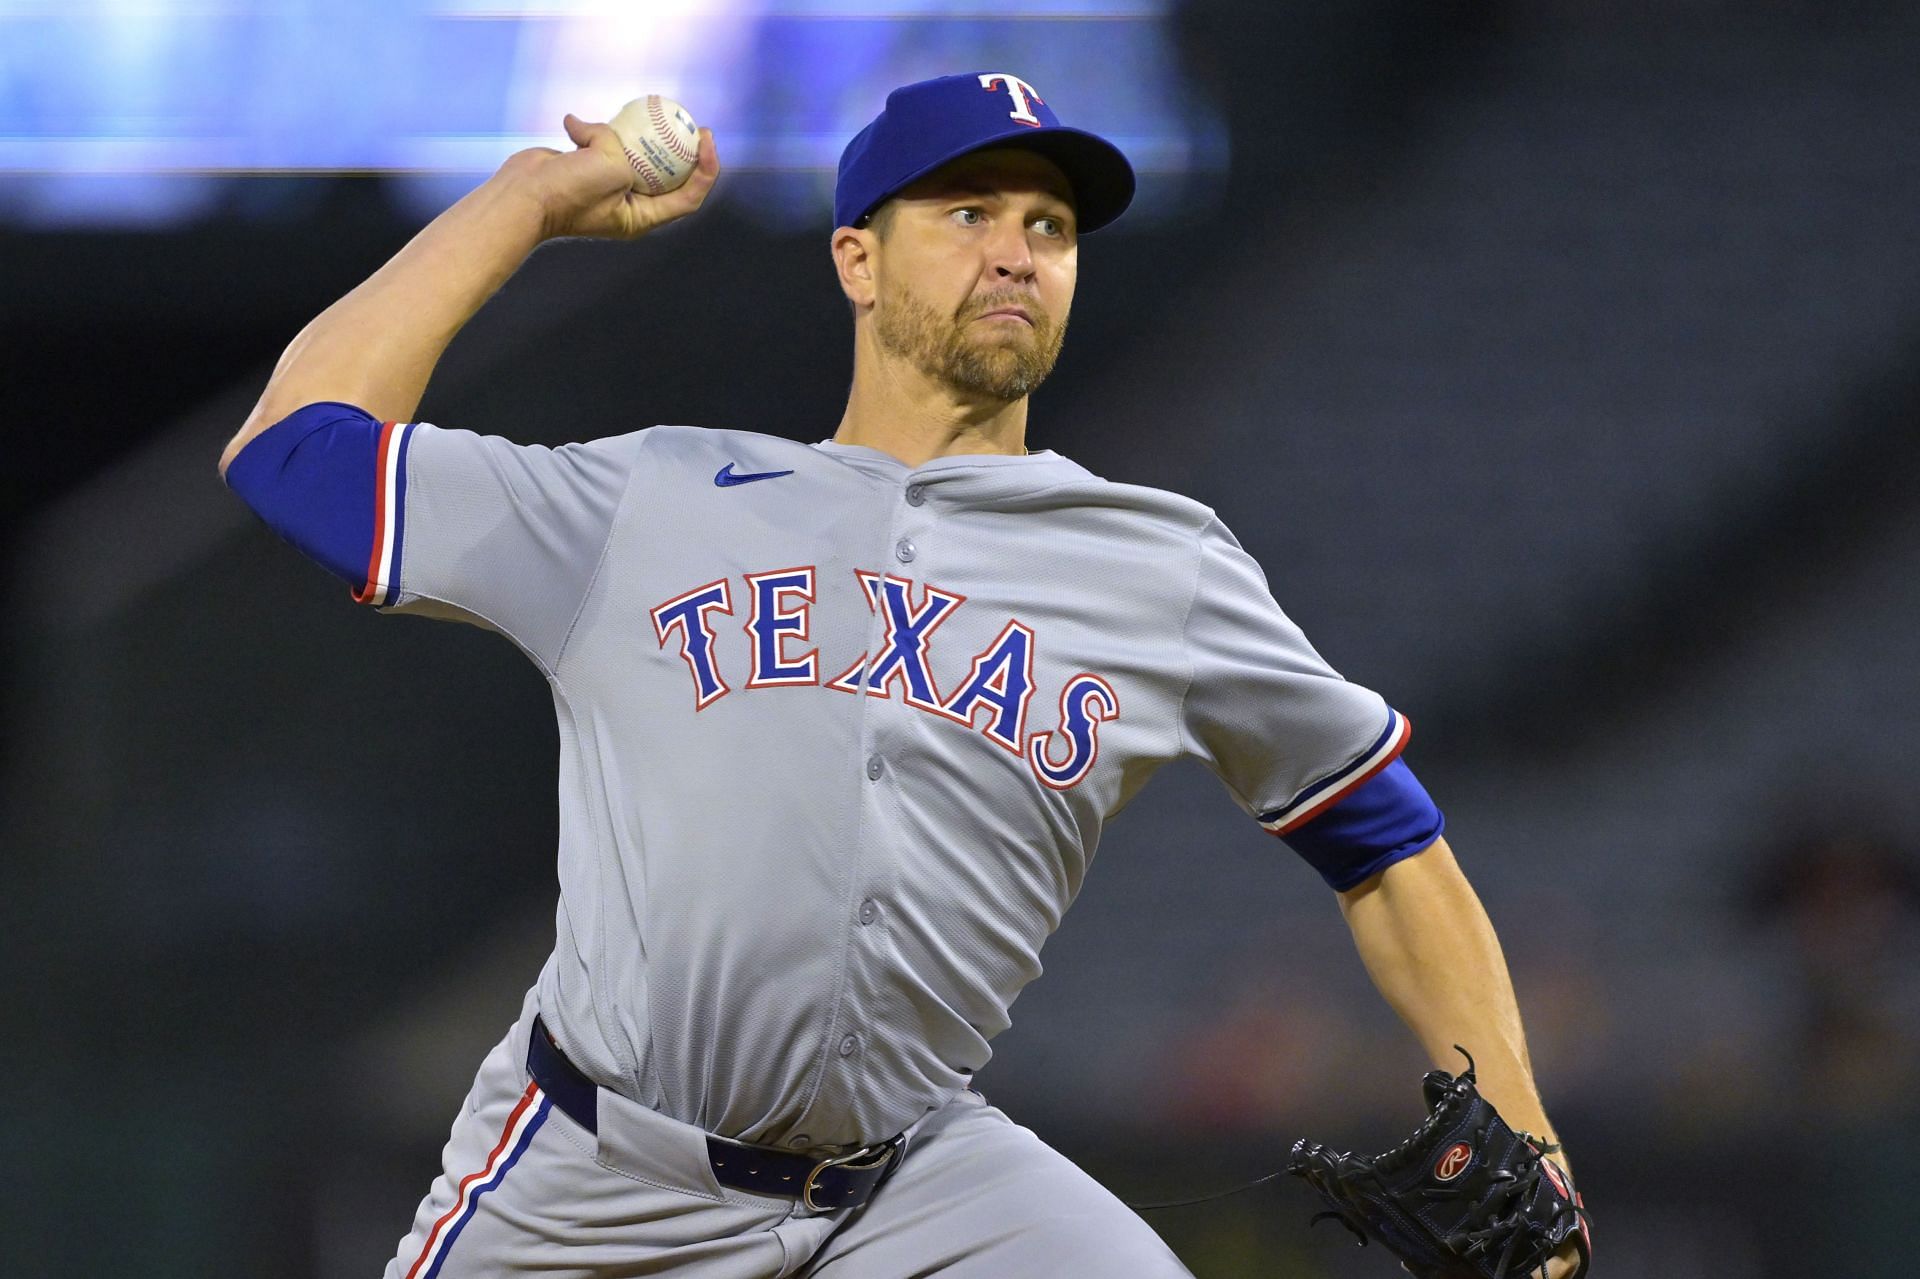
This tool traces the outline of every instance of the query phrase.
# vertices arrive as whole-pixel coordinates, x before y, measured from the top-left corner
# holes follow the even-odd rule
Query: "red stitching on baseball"
[[[647,100],[650,116],[660,134],[667,149],[680,159],[692,163],[696,158],[695,153],[688,149],[670,120],[664,112],[659,95],[649,95]]]
[[[623,150],[635,170],[647,187],[649,194],[660,195],[665,189],[665,178],[648,160],[623,145]]]

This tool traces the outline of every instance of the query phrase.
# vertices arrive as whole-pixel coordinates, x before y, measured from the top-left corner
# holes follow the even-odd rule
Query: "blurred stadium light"
[[[831,174],[841,148],[899,83],[960,70],[1009,68],[1040,87],[1069,119],[1114,137],[1146,175],[1140,213],[1175,210],[1197,187],[1178,178],[1225,171],[1225,132],[1201,87],[1185,81],[1172,40],[1169,0],[1031,0],[1017,5],[976,0],[668,0],[644,4],[589,0],[510,5],[489,0],[240,0],[80,0],[0,0],[0,224],[165,226],[190,221],[226,203],[223,191],[245,174],[394,172],[393,198],[424,220],[515,151],[534,144],[564,147],[563,114],[606,119],[626,100],[650,91],[676,98],[714,130],[728,170],[764,175],[726,193],[771,225],[819,225],[830,205]]]

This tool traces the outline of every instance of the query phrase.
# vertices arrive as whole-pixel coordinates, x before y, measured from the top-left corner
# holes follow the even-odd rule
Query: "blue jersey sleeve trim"
[[[354,599],[379,605],[397,600],[404,516],[405,452],[412,425],[384,423],[351,404],[319,402],[302,406],[249,441],[229,464],[225,481],[277,534],[354,588]]]
[[[1368,780],[1352,790],[1337,802],[1281,837],[1337,891],[1346,891],[1395,863],[1417,854],[1433,844],[1444,831],[1445,817],[1403,760],[1396,759]]]
[[[1296,829],[1311,822],[1368,782],[1398,758],[1410,739],[1412,727],[1410,720],[1388,706],[1386,726],[1368,749],[1342,768],[1307,787],[1282,807],[1258,814],[1258,819],[1269,832],[1282,837],[1288,836]]]
[[[415,425],[390,422],[381,424],[375,448],[375,476],[371,545],[364,585],[354,592],[355,601],[380,606],[399,602],[405,527],[408,453]]]

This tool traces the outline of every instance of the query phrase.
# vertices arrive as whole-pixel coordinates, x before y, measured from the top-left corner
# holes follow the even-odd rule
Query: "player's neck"
[[[898,360],[856,360],[854,382],[846,410],[833,438],[836,442],[873,448],[894,456],[912,468],[936,457],[970,454],[1024,454],[1028,398],[1009,402],[991,398],[967,397]]]

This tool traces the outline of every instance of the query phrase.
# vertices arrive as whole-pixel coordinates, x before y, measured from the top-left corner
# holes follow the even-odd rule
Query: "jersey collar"
[[[902,476],[928,474],[936,472],[1015,467],[1049,468],[1064,465],[1079,471],[1082,467],[1052,450],[1031,451],[1023,455],[995,454],[951,454],[930,459],[918,467],[911,467],[891,454],[870,447],[846,444],[827,438],[810,446],[829,456],[855,464],[863,464],[862,469],[877,470]]]

